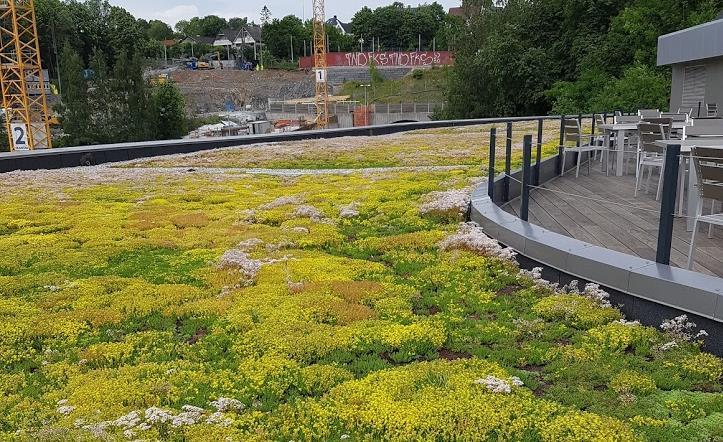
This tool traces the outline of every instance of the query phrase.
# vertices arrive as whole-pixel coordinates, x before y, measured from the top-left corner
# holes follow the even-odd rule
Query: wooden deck
[[[655,260],[658,234],[660,203],[655,201],[656,175],[652,178],[650,193],[645,194],[645,188],[634,198],[635,173],[621,177],[607,176],[600,170],[599,163],[594,162],[589,177],[586,166],[582,168],[580,178],[575,178],[574,171],[547,183],[543,187],[551,190],[535,189],[531,190],[530,211],[530,222],[552,231],[602,247],[647,259]],[[696,241],[698,246],[694,270],[705,274],[723,277],[723,228],[716,228],[713,239],[708,238],[708,225],[703,225]],[[671,256],[671,265],[686,268],[691,233],[686,231],[686,219],[676,219]],[[521,201],[517,199],[504,206],[506,211],[518,215]],[[558,192],[580,195],[585,198],[566,195]]]

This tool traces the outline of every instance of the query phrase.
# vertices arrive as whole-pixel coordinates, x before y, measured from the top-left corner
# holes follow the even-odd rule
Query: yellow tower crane
[[[329,117],[328,113],[329,103],[327,76],[327,69],[325,23],[325,7],[324,0],[313,0],[313,36],[314,66],[316,81],[316,91],[315,102],[317,114],[316,127],[323,129],[327,127],[329,123]]]
[[[6,124],[11,150],[32,150],[52,147],[52,139],[50,129],[50,118],[45,91],[46,80],[42,69],[34,4],[33,0],[0,0],[0,79]]]

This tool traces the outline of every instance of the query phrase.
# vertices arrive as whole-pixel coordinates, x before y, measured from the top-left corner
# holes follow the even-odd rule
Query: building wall
[[[672,66],[672,80],[670,106],[670,111],[675,111],[681,106],[683,95],[684,73],[686,67],[702,65],[706,67],[706,77],[705,100],[701,107],[701,114],[705,114],[705,105],[709,103],[714,103],[723,106],[723,57],[680,64],[676,64]],[[698,111],[694,108],[694,114]]]

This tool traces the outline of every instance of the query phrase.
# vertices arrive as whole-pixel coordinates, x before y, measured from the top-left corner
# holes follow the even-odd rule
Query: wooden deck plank
[[[572,237],[589,243],[652,260],[656,255],[660,205],[654,194],[657,182],[653,176],[650,193],[641,190],[636,198],[634,194],[635,177],[631,175],[620,177],[604,175],[597,162],[588,175],[582,171],[578,178],[571,174],[556,178],[545,184],[542,189],[535,189],[531,192],[530,215],[531,222],[552,231]],[[723,235],[719,228],[714,239],[707,239],[707,227],[701,228],[694,270],[707,274],[723,277]],[[687,232],[685,218],[676,218],[674,228],[670,263],[680,267],[686,267],[691,234]],[[506,208],[510,213],[518,214],[520,203],[519,199],[510,203]]]

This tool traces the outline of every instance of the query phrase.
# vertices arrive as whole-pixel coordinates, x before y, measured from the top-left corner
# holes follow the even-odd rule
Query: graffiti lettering
[[[446,51],[426,52],[364,52],[342,53],[331,53],[327,54],[327,64],[331,67],[367,67],[372,61],[376,66],[383,67],[423,67],[435,65],[449,65],[453,64],[453,54]],[[300,68],[311,68],[313,64],[312,57],[302,57],[299,62]]]

